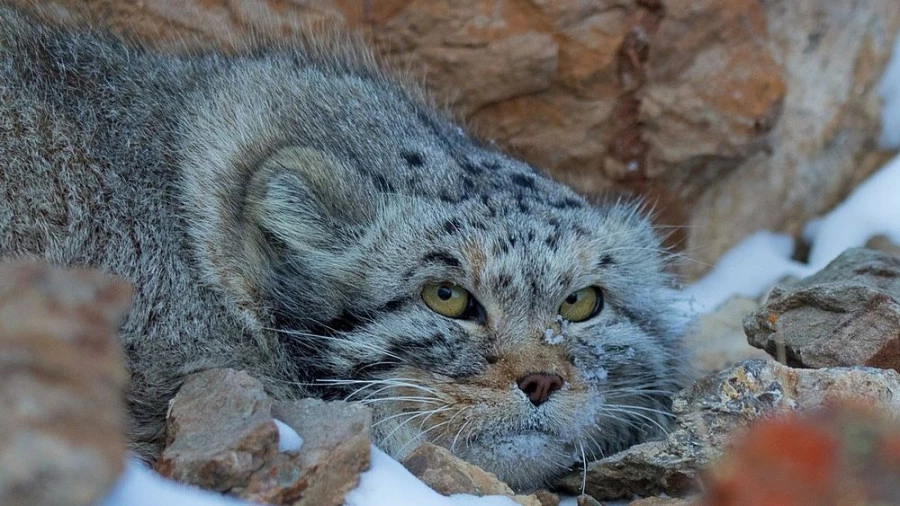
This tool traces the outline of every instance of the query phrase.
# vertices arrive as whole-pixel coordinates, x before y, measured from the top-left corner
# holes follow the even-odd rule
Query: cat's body
[[[631,207],[594,207],[568,189],[534,172],[526,165],[479,144],[429,108],[419,95],[383,76],[368,59],[280,50],[230,58],[213,54],[178,57],[147,52],[95,33],[44,28],[0,7],[0,257],[37,256],[62,265],[91,265],[122,276],[136,284],[136,299],[121,333],[133,379],[130,398],[135,447],[152,457],[163,440],[166,403],[188,372],[219,366],[247,369],[279,397],[319,396],[365,398],[376,409],[379,443],[397,456],[425,439],[441,444],[523,489],[537,486],[583,457],[612,452],[655,434],[681,376],[680,323],[659,245],[648,222]],[[450,318],[426,303],[424,291],[436,283],[464,289],[471,311]],[[558,322],[557,313],[568,296],[589,286],[603,297],[594,315],[580,323]]]

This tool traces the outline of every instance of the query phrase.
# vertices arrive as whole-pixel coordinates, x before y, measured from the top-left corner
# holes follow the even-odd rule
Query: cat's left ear
[[[302,147],[284,147],[265,159],[255,172],[251,181],[247,197],[249,219],[297,252],[319,252],[339,247],[347,232],[371,221],[373,208],[372,197],[367,190],[371,187],[358,172],[333,155],[320,150]]]

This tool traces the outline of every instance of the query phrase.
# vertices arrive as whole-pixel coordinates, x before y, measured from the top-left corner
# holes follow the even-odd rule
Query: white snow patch
[[[840,204],[819,220],[813,230],[808,231],[812,245],[809,256],[810,267],[816,270],[821,269],[847,248],[863,246],[870,237],[881,234],[886,235],[895,243],[900,244],[900,157],[896,157],[890,162],[862,183]],[[900,119],[900,109],[895,114]]]
[[[900,148],[900,37],[898,37],[893,49],[892,57],[886,67],[878,89],[878,94],[882,101],[882,128],[879,143],[886,148]]]
[[[359,486],[348,493],[345,499],[345,506],[511,506],[517,506],[510,498],[499,496],[486,496],[482,497],[460,494],[448,497],[440,495],[410,473],[399,463],[377,448],[372,445],[371,454],[371,468],[361,475]]]
[[[805,264],[791,260],[794,242],[790,236],[764,231],[760,231],[746,238],[722,256],[710,272],[700,280],[685,288],[685,293],[692,310],[701,313],[712,311],[732,296],[756,297],[780,279],[788,275],[805,276],[812,272]]]
[[[274,422],[278,430],[279,437],[278,444],[278,452],[295,452],[299,451],[303,443],[303,439],[292,427],[279,420],[275,419]]]
[[[129,459],[126,463],[125,470],[106,498],[100,502],[98,506],[156,506],[160,505],[171,506],[249,506],[249,503],[178,483],[164,478],[146,467],[138,461]]]
[[[561,315],[556,315],[555,323],[559,325],[559,330],[557,333],[556,329],[549,328],[544,331],[543,338],[547,344],[554,345],[562,343],[568,336],[568,330],[570,322],[562,317]]]

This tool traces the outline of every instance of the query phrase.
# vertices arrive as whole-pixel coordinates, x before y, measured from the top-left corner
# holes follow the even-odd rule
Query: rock
[[[129,307],[132,289],[126,282],[92,270],[63,270],[35,262],[19,261],[0,265],[0,429],[0,504],[59,505],[90,505],[102,498],[121,472],[124,464],[126,415],[123,401],[127,380],[116,332]]]
[[[359,403],[306,399],[298,401],[287,401],[277,402],[272,409],[273,416],[293,428],[304,441],[296,457],[291,459],[289,468],[285,470],[283,465],[271,465],[256,473],[240,496],[249,501],[287,503],[285,499],[278,500],[285,480],[302,485],[287,487],[295,493],[296,504],[315,506],[341,505],[346,492],[358,485],[360,473],[369,468],[371,443],[370,434],[372,419],[371,410]]]
[[[274,402],[265,392],[261,382],[242,371],[214,369],[189,376],[171,403],[168,418],[168,443],[155,467],[161,474],[192,485],[229,494],[252,502],[283,505],[336,506],[342,504],[345,493],[358,484],[359,474],[369,467],[371,411],[361,404],[313,399]],[[278,453],[278,432],[274,417],[294,429],[304,442],[298,451]]]
[[[654,497],[646,497],[648,498],[643,498],[630,502],[628,506],[689,506],[698,504],[698,499],[694,497],[688,498],[655,497]]]
[[[745,318],[744,327],[751,345],[764,349],[774,356],[782,349],[789,365],[801,367],[821,367],[863,365],[900,370],[900,257],[873,250],[858,248],[848,250],[819,272],[799,282],[772,291],[766,304]]]
[[[558,495],[549,491],[544,489],[540,489],[533,494],[540,504],[540,506],[559,506],[560,502],[560,499]]]
[[[757,358],[769,358],[765,352],[749,345],[743,330],[742,318],[758,308],[758,304],[751,299],[736,296],[731,298],[714,311],[700,316],[696,319],[685,335],[685,346],[691,355],[691,370],[701,375],[720,370],[742,360]]]
[[[446,449],[429,443],[424,443],[409,453],[402,463],[410,472],[436,491],[444,495],[461,494],[470,494],[479,496],[488,495],[514,495],[513,490],[494,475],[455,456]]]
[[[755,230],[772,230],[797,236],[806,222],[834,207],[862,180],[886,162],[891,155],[877,147],[880,127],[880,101],[877,95],[878,84],[900,28],[900,11],[895,0],[869,0],[861,3],[838,0],[771,0],[758,3],[766,17],[765,51],[779,64],[786,89],[780,112],[768,137],[767,152],[751,153],[728,173],[719,173],[692,205],[687,221],[691,228],[684,248],[698,261],[686,266],[686,275],[699,275],[723,253]],[[712,169],[717,163],[711,161],[703,165]],[[717,61],[707,59],[707,65]]]
[[[811,369],[794,369],[772,361],[748,360],[723,371],[707,376],[677,395],[673,404],[676,421],[675,427],[665,440],[644,443],[588,465],[586,492],[595,497],[605,499],[658,495],[683,496],[697,491],[698,472],[718,457],[730,442],[734,432],[759,419],[769,418],[784,411],[813,409],[843,399],[865,399],[876,408],[886,410],[894,416],[900,417],[900,375],[896,371],[862,367]],[[559,484],[561,491],[576,493],[581,492],[582,472],[575,472],[561,480]]]
[[[587,494],[582,494],[576,497],[576,506],[602,506],[604,505],[591,496]]]
[[[157,471],[164,476],[209,490],[224,492],[240,487],[248,482],[252,474],[276,456],[278,432],[271,415],[272,400],[268,397],[261,383],[244,372],[227,369],[216,369],[195,374],[189,377],[171,402],[167,418],[167,445],[155,466]]]
[[[728,452],[711,467],[704,481],[706,493],[701,504],[708,506],[727,506],[743,504],[777,504],[787,506],[848,503],[863,504],[900,504],[900,428],[896,416],[855,404],[840,403],[808,414],[782,416],[756,424],[738,438]]]
[[[874,249],[896,256],[900,256],[900,246],[885,235],[877,235],[872,237],[866,242],[865,247],[869,249]]]

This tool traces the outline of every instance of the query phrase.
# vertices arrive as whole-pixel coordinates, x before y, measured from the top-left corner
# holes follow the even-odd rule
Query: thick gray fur
[[[681,319],[660,242],[636,205],[596,206],[518,161],[481,144],[429,106],[415,87],[398,85],[360,51],[285,48],[249,51],[242,56],[155,54],[95,31],[47,28],[11,10],[0,8],[0,257],[41,257],[56,264],[93,266],[123,276],[136,284],[136,299],[121,334],[133,380],[129,397],[134,447],[150,459],[162,449],[166,404],[188,372],[225,366],[251,370],[278,397],[364,398],[383,421],[375,428],[383,448],[399,457],[421,440],[431,440],[496,473],[519,489],[535,488],[585,458],[607,454],[659,433],[667,419],[668,399],[682,378]],[[472,292],[484,310],[479,320],[453,320],[429,310],[419,295],[425,282],[452,280]],[[563,329],[553,319],[567,294],[591,284],[602,288],[606,303],[599,316]],[[515,387],[516,375],[549,371],[565,376],[566,386],[538,407]],[[561,343],[543,338],[545,332],[562,336]]]

